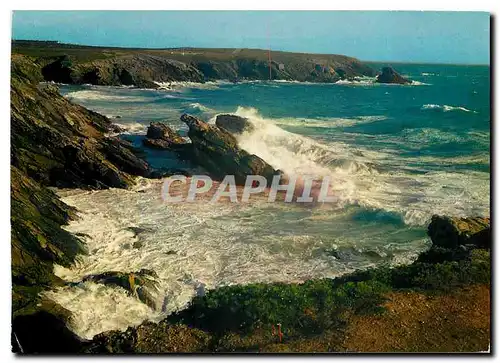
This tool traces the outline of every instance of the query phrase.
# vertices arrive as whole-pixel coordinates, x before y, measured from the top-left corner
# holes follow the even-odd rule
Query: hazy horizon
[[[12,40],[25,40],[56,41],[70,44],[92,46],[134,48],[241,48],[316,54],[340,54],[354,57],[367,62],[490,65],[490,14],[482,12],[322,11],[126,11],[14,11],[12,26]]]

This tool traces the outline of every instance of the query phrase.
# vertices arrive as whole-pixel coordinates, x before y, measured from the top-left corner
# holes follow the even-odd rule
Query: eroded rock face
[[[206,169],[213,177],[221,180],[227,175],[234,175],[237,184],[242,185],[245,183],[247,175],[263,175],[268,181],[269,186],[274,176],[280,173],[262,159],[255,155],[250,154],[238,146],[236,138],[230,133],[224,129],[209,124],[193,116],[187,114],[183,114],[180,119],[187,124],[189,128],[188,135],[192,141],[192,156],[196,162]]]
[[[403,77],[398,73],[391,67],[385,67],[383,68],[382,69],[382,73],[377,76],[377,78],[376,82],[380,83],[399,84],[409,84],[413,82]]]
[[[217,115],[216,120],[216,126],[224,129],[231,133],[236,134],[241,134],[244,132],[253,132],[254,128],[253,124],[246,118],[235,115],[229,114],[220,114],[222,115]]]
[[[162,123],[158,122],[152,122],[148,128],[146,137],[143,141],[144,146],[159,149],[169,149],[177,146],[186,144],[185,140],[173,130],[168,126]]]
[[[20,56],[12,56],[11,102],[11,164],[28,176],[44,185],[50,185],[62,187],[102,188],[111,187],[126,187],[134,183],[129,173],[147,177],[151,171],[147,163],[136,156],[132,147],[113,137],[108,137],[104,134],[113,130],[112,124],[106,117],[70,102],[59,94],[57,88],[52,86],[39,86],[37,82],[41,79],[39,67],[28,59]]]
[[[67,315],[62,308],[55,303],[43,301],[39,292],[51,287],[63,285],[63,281],[53,274],[53,263],[69,267],[77,255],[87,252],[84,243],[61,227],[76,215],[74,209],[62,202],[49,186],[92,188],[127,187],[135,183],[132,175],[150,176],[151,172],[148,164],[136,156],[134,147],[119,139],[105,135],[114,129],[106,117],[70,102],[59,94],[57,87],[38,84],[43,80],[40,67],[27,57],[13,55],[11,66],[11,210],[12,286],[13,350],[26,353],[38,353],[72,352],[80,348],[80,340],[66,328]]]
[[[481,217],[470,217],[466,218],[450,217],[434,215],[428,228],[428,233],[434,245],[443,248],[456,248],[460,246],[473,245],[478,248],[482,248],[491,249],[491,238],[490,219]]]

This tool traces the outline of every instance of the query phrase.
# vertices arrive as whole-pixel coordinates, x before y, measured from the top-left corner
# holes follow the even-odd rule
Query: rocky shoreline
[[[278,52],[272,52],[272,61],[269,63],[267,50],[253,49],[200,49],[196,48],[174,49],[137,49],[94,47],[50,42],[13,40],[12,45],[13,53],[28,56],[40,66],[42,76],[45,81],[68,84],[85,84],[115,86],[133,86],[141,88],[161,88],[163,84],[174,82],[190,82],[203,83],[209,81],[224,80],[232,82],[255,80],[276,80],[306,82],[333,83],[342,80],[354,80],[360,77],[378,77],[375,82],[407,84],[412,82],[400,76],[389,67],[383,68],[381,73],[358,59],[342,55],[332,55]]]
[[[448,297],[451,304],[464,299],[468,289],[489,289],[491,234],[489,218],[466,218],[434,217],[428,230],[434,245],[411,265],[394,267],[383,266],[334,279],[311,280],[301,284],[255,284],[220,288],[194,299],[189,307],[158,323],[146,322],[125,332],[106,332],[84,342],[66,327],[70,312],[39,295],[41,291],[66,284],[51,271],[54,263],[70,266],[78,254],[86,253],[84,242],[60,227],[76,217],[75,210],[61,202],[49,187],[100,189],[113,187],[126,189],[134,184],[135,176],[153,178],[165,175],[165,171],[155,170],[142,159],[139,150],[120,138],[106,135],[116,130],[109,119],[70,102],[61,96],[54,86],[41,86],[45,66],[24,55],[13,55],[11,70],[11,148],[12,307],[12,351],[26,353],[129,353],[271,351],[345,351],[370,349],[364,345],[354,347],[348,336],[354,324],[361,324],[367,319],[383,319],[392,314],[386,303],[397,295],[397,301],[406,301],[403,294]],[[234,135],[250,127],[244,120],[222,117],[212,126],[190,115],[183,115],[182,119],[189,127],[189,144],[162,124],[151,125],[145,142],[147,146],[179,152],[213,177],[220,178],[227,173],[236,175],[240,184],[246,174],[259,174],[269,179],[280,171],[274,169],[263,160],[239,148]],[[91,281],[121,287],[144,303],[151,304],[150,292],[154,287],[154,271],[111,272],[85,277]],[[489,324],[473,326],[456,323],[452,331],[444,321],[442,326],[434,329],[447,337],[455,350],[487,350],[489,342]],[[451,347],[430,339],[425,347],[431,351],[442,351]],[[407,340],[390,347],[400,351],[411,351],[416,343]],[[411,328],[425,335],[432,332],[423,328]],[[60,67],[53,74],[64,74]],[[478,312],[489,316],[489,309]]]

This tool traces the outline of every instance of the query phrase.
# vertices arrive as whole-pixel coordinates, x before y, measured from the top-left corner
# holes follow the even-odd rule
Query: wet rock
[[[207,123],[193,116],[187,114],[183,114],[180,119],[187,124],[189,128],[188,135],[192,142],[192,156],[195,162],[199,164],[209,172],[213,178],[221,180],[227,175],[234,175],[237,184],[241,185],[245,183],[246,175],[263,175],[268,181],[269,186],[274,176],[280,173],[262,159],[255,155],[250,154],[238,146],[236,138],[230,133],[224,129]]]
[[[152,122],[148,128],[147,133],[147,138],[156,139],[171,140],[172,143],[185,143],[184,139],[183,139],[174,131],[168,126],[162,123],[158,122]]]
[[[490,218],[474,217],[463,218],[442,216],[434,215],[428,228],[428,234],[432,241],[434,246],[456,249],[461,245],[473,245],[479,248],[491,249],[491,239]]]
[[[413,82],[403,77],[398,73],[391,67],[383,67],[382,69],[382,73],[377,76],[376,82],[380,83],[399,84],[409,84]]]
[[[169,149],[176,146],[186,144],[185,140],[173,130],[165,124],[158,122],[149,124],[151,125],[148,128],[146,137],[143,141],[144,146],[152,148],[161,149]]]
[[[246,118],[235,115],[227,114],[220,114],[222,115],[217,115],[216,120],[216,126],[222,128],[231,133],[236,134],[240,134],[244,132],[253,132],[254,128],[253,124]]]
[[[138,157],[140,150],[136,149],[129,143],[117,137],[108,137],[103,140],[100,150],[108,160],[117,166],[120,170],[133,175],[137,175],[145,177],[149,177],[152,172],[147,162]]]
[[[157,308],[156,303],[155,294],[157,290],[157,284],[156,280],[158,277],[154,271],[144,269],[139,270],[141,271],[128,273],[113,271],[100,274],[86,276],[82,280],[82,282],[90,281],[101,284],[121,287],[128,291],[132,295],[138,298],[142,302],[154,310]]]
[[[74,354],[80,351],[83,342],[80,338],[70,331],[66,323],[70,317],[70,312],[59,305],[49,300],[45,300],[40,303],[41,307],[35,312],[31,314],[20,314],[14,317],[12,323],[11,342],[12,340],[12,351],[16,353],[29,354]]]
[[[126,130],[125,129],[116,124],[111,124],[110,127],[110,131],[113,133],[122,133]]]

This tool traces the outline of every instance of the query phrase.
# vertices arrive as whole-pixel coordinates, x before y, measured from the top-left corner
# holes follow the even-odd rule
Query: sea
[[[188,305],[193,297],[222,286],[237,284],[282,282],[299,283],[309,279],[333,278],[353,271],[383,265],[409,264],[431,244],[426,230],[432,215],[467,216],[490,216],[490,67],[484,66],[417,64],[394,64],[395,70],[415,81],[412,85],[382,85],[367,77],[330,84],[269,81],[186,83],[170,83],[157,90],[121,87],[59,85],[60,92],[68,99],[105,115],[125,130],[120,136],[142,149],[151,165],[157,168],[188,170],[194,167],[171,152],[142,148],[142,141],[150,122],[164,122],[187,138],[187,126],[179,120],[185,112],[213,124],[218,113],[230,113],[246,117],[255,125],[254,131],[238,136],[239,146],[288,174],[311,174],[331,177],[331,189],[339,200],[331,205],[307,205],[281,202],[271,203],[259,198],[251,203],[165,203],[161,197],[162,180],[139,178],[137,186],[129,190],[115,189],[95,191],[58,189],[62,201],[79,209],[79,217],[64,228],[83,239],[89,251],[68,268],[56,265],[54,270],[68,285],[43,293],[72,312],[69,328],[85,340],[107,330],[123,330],[147,320],[157,321]],[[131,272],[149,268],[157,274],[157,309],[152,309],[121,288],[80,281],[87,275],[113,271]]]

